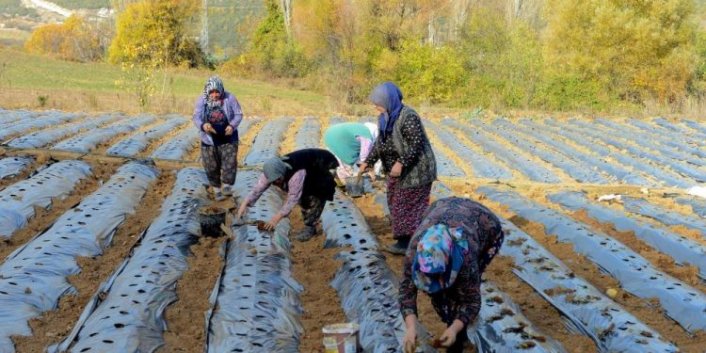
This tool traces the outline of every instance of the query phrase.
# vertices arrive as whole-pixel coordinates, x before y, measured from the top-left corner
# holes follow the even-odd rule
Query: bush
[[[72,15],[62,24],[50,24],[42,26],[36,29],[25,43],[25,48],[28,52],[38,54],[55,56],[61,59],[83,62],[100,60],[103,56],[104,50],[100,43],[100,39],[96,30],[84,19],[76,15]]]

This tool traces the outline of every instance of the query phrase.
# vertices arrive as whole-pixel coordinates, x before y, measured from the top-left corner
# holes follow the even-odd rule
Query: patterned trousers
[[[423,216],[429,205],[431,188],[432,183],[410,188],[403,188],[399,186],[398,178],[388,178],[387,185],[387,200],[390,211],[391,222],[394,239],[410,239],[415,232],[422,220]]]
[[[300,204],[304,224],[307,226],[314,227],[317,223],[323,211],[326,201],[316,196],[310,195],[303,195],[300,199],[299,206]]]
[[[238,147],[237,142],[233,143],[229,143],[216,146],[201,144],[201,157],[203,166],[206,172],[209,183],[212,187],[220,187],[222,183],[225,184],[233,185],[236,177],[237,169],[237,155]]]

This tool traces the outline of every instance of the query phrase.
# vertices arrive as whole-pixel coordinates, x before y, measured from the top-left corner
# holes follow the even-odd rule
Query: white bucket
[[[340,323],[338,324],[332,324],[323,327],[322,331],[324,334],[323,342],[325,350],[325,353],[354,353],[358,352],[358,337],[359,325],[354,323]]]

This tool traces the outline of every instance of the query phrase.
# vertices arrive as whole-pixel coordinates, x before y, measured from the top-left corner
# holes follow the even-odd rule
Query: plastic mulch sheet
[[[629,155],[623,151],[618,149],[614,151],[603,145],[601,141],[596,139],[592,139],[586,130],[562,124],[549,120],[545,120],[543,124],[555,127],[557,129],[561,129],[561,135],[572,139],[572,141],[604,157],[610,158],[620,163],[650,176],[659,181],[671,186],[683,187],[683,188],[694,185],[693,181],[688,180],[677,174],[654,167],[645,161]]]
[[[565,353],[564,348],[552,338],[540,333],[522,313],[520,307],[512,301],[509,295],[502,292],[491,282],[484,281],[481,285],[481,297],[483,302],[479,314],[479,319],[467,329],[467,335],[476,347],[478,353],[511,353],[515,352],[536,353]]]
[[[589,165],[593,168],[604,172],[622,183],[647,186],[655,185],[655,183],[632,171],[610,161],[606,161],[591,153],[581,151],[565,142],[562,141],[562,137],[571,141],[575,141],[575,137],[564,136],[563,132],[552,127],[540,124],[533,120],[523,118],[517,126],[522,128],[525,133],[557,149],[571,158],[576,160],[583,164]]]
[[[700,232],[702,236],[706,238],[706,222],[703,218],[686,215],[671,211],[650,203],[643,199],[630,197],[622,197],[623,206],[627,211],[647,217],[669,226],[683,225],[688,228],[694,229]]]
[[[666,145],[671,146],[703,158],[706,157],[706,152],[703,148],[699,148],[696,142],[686,136],[675,136],[666,132],[662,129],[659,129],[655,126],[641,120],[635,119],[628,119],[627,122],[630,126],[634,127],[642,133],[646,133],[651,137],[655,137],[657,141]]]
[[[98,117],[87,117],[82,120],[68,124],[64,124],[58,127],[39,131],[13,139],[7,145],[14,148],[39,148],[43,147],[77,133],[83,130],[94,129],[104,124],[116,121],[121,117],[117,115],[105,115]]]
[[[23,110],[0,110],[0,126],[18,121],[31,114],[31,112]]]
[[[209,202],[205,186],[208,182],[202,170],[187,168],[179,171],[171,195],[164,200],[161,213],[151,224],[142,236],[138,244],[114,274],[101,285],[86,307],[71,333],[61,343],[50,348],[48,352],[87,352],[146,353],[155,351],[164,344],[162,334],[167,325],[163,313],[166,307],[176,300],[176,284],[188,267],[189,247],[196,242],[200,231],[198,209]]]
[[[36,129],[41,129],[46,128],[75,120],[81,117],[80,115],[60,112],[46,112],[42,113],[29,113],[19,120],[0,127],[0,140],[3,140],[10,136]]]
[[[587,211],[589,216],[603,223],[611,223],[619,231],[632,231],[638,237],[657,250],[670,256],[679,264],[691,264],[698,268],[702,278],[706,279],[706,246],[695,241],[667,230],[655,227],[631,217],[624,212],[590,202],[582,192],[561,192],[548,196],[551,201],[557,203],[570,210],[575,211],[583,209]]]
[[[146,149],[150,143],[166,135],[172,131],[179,128],[186,123],[186,119],[182,117],[171,117],[157,126],[145,131],[136,133],[118,142],[109,148],[106,152],[107,155],[112,155],[116,156],[129,157],[135,156]]]
[[[188,128],[156,149],[152,154],[151,157],[156,159],[171,160],[183,160],[189,152],[191,150],[196,146],[199,140],[199,131],[194,128]]]
[[[572,244],[576,252],[584,255],[620,282],[624,290],[640,298],[657,298],[668,316],[677,322],[688,331],[692,331],[706,328],[706,315],[698,315],[694,313],[706,313],[706,296],[691,286],[668,275],[654,267],[650,262],[618,241],[598,231],[594,231],[569,217],[527,199],[512,191],[504,191],[491,187],[480,187],[477,191],[486,195],[489,199],[501,203],[520,216],[543,225],[547,234],[556,236],[559,241]]]
[[[537,165],[531,160],[508,149],[504,146],[488,135],[469,125],[463,124],[452,119],[445,119],[443,122],[444,125],[457,129],[465,134],[466,137],[483,148],[488,153],[494,155],[497,159],[501,160],[507,165],[519,171],[528,177],[532,181],[547,183],[559,183],[560,179],[552,172],[542,166]]]
[[[505,241],[500,250],[500,255],[512,257],[515,264],[513,272],[560,312],[566,319],[567,326],[571,331],[587,336],[595,342],[599,352],[613,352],[639,353],[648,351],[653,352],[678,352],[678,348],[662,337],[655,331],[609,298],[584,279],[578,277],[562,262],[531,237],[511,223],[503,219],[503,229],[505,233]]]
[[[244,160],[244,164],[250,166],[262,164],[269,159],[278,155],[279,146],[283,138],[285,132],[293,120],[287,116],[283,118],[279,118],[269,121],[263,126],[252,145],[249,153]]]
[[[638,131],[636,127],[626,124],[621,124],[611,120],[600,118],[593,120],[597,123],[615,131],[619,131],[620,135],[633,141],[638,141],[642,139],[648,138],[650,142],[649,147],[659,152],[665,156],[699,166],[706,166],[706,162],[693,153],[685,152],[691,148],[690,146],[670,140],[665,140],[665,136],[648,132],[643,130]]]
[[[298,294],[304,289],[293,277],[291,272],[290,245],[287,235],[290,227],[289,220],[285,218],[279,223],[274,232],[259,231],[255,225],[233,226],[234,239],[229,240],[226,249],[226,258],[223,271],[211,297],[213,308],[207,318],[208,333],[206,352],[212,353],[231,352],[299,352],[299,344],[303,330],[299,317],[302,312]],[[245,219],[254,220],[269,220],[279,209],[283,202],[281,194],[269,188],[262,196],[248,211]],[[240,199],[244,199],[249,190],[257,181],[259,174],[251,171],[239,172],[235,189]]]
[[[506,180],[511,179],[512,174],[509,170],[484,156],[474,151],[459,141],[459,139],[450,132],[440,127],[431,121],[425,120],[424,123],[425,128],[436,135],[440,141],[446,145],[450,150],[454,151],[461,160],[471,166],[474,176],[479,178],[498,179]],[[440,150],[435,149],[435,153]]]
[[[677,203],[690,206],[693,212],[706,219],[706,200],[699,198],[691,196],[683,196],[685,197],[680,197],[676,199]]]
[[[296,134],[295,139],[295,150],[310,148],[319,148],[321,145],[321,125],[317,118],[310,117],[306,117],[303,124],[300,127]]]
[[[81,272],[75,258],[98,256],[108,247],[117,228],[125,219],[128,214],[134,212],[150,183],[156,179],[157,171],[151,166],[138,163],[128,163],[120,168],[115,175],[95,192],[83,200],[79,205],[63,214],[51,227],[12,253],[0,267],[0,352],[5,353],[15,352],[10,336],[31,336],[31,331],[27,321],[38,316],[47,311],[56,309],[59,298],[65,294],[76,292],[67,280],[68,276]]]
[[[81,153],[87,153],[93,150],[101,143],[103,143],[122,133],[127,133],[141,128],[145,125],[150,124],[156,119],[150,116],[140,116],[142,117],[129,118],[107,126],[82,133],[74,137],[60,142],[50,149],[56,150],[60,150]]]
[[[702,134],[706,134],[706,126],[697,122],[689,120],[683,120],[684,125],[685,124],[693,130],[701,132]]]
[[[684,180],[693,179],[692,183],[706,181],[706,170],[700,170],[698,166],[691,165],[686,162],[666,157],[657,152],[649,145],[644,145],[634,146],[630,140],[626,140],[621,133],[620,137],[614,136],[614,132],[602,130],[600,125],[578,120],[572,120],[571,124],[580,128],[583,134],[587,135],[613,146],[622,151],[626,151],[637,157],[653,163],[659,166],[663,165],[669,167],[673,171],[684,176]]]
[[[242,138],[248,133],[251,128],[262,120],[261,118],[257,117],[244,117],[239,126],[238,127],[239,138],[242,142]]]
[[[334,200],[326,203],[324,210],[321,216],[321,224],[326,237],[324,244],[324,248],[333,248],[350,246],[354,249],[368,250],[375,249],[379,247],[375,234],[372,233],[363,215],[350,198],[337,190],[334,196]]]
[[[0,179],[4,179],[6,178],[15,176],[22,172],[26,169],[33,163],[34,159],[31,157],[8,157],[0,159]]]
[[[607,184],[608,180],[595,170],[584,164],[570,158],[559,152],[543,146],[530,136],[518,134],[518,128],[507,120],[503,119],[496,119],[489,125],[482,125],[484,129],[492,131],[505,139],[513,145],[521,149],[528,154],[536,156],[544,161],[557,167],[577,181],[583,183]]]
[[[35,214],[35,207],[48,208],[51,204],[53,198],[66,197],[80,181],[91,175],[91,168],[87,163],[80,161],[67,161],[59,161],[40,171],[30,178],[16,183],[0,191],[0,238],[9,238],[16,231],[24,227]]]

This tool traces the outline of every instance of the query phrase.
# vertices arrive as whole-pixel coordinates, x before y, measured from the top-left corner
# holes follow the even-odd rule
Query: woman
[[[437,178],[435,157],[419,115],[411,108],[402,104],[402,94],[397,86],[390,82],[386,82],[373,89],[370,99],[379,113],[379,135],[368,158],[361,166],[361,172],[380,159],[385,173],[389,177],[387,181],[387,201],[390,212],[393,234],[396,243],[384,249],[391,253],[404,256],[410,239],[420,222],[429,202],[432,183]]]
[[[334,154],[338,160],[339,166],[336,171],[338,179],[344,182],[349,178],[354,177],[357,173],[358,166],[365,161],[369,154],[378,135],[377,125],[370,123],[365,124],[354,122],[347,122],[331,125],[324,133],[323,138],[326,148]],[[375,172],[371,172],[370,175],[373,181],[375,177]]]
[[[339,166],[334,154],[322,149],[302,149],[288,154],[282,157],[275,157],[267,161],[263,167],[263,172],[254,188],[245,199],[238,210],[237,217],[241,220],[248,207],[256,202],[267,188],[273,184],[288,193],[287,199],[282,207],[270,220],[266,225],[267,231],[275,228],[281,219],[288,216],[296,204],[300,205],[305,226],[302,232],[296,236],[298,241],[307,241],[317,234],[316,226],[323,210],[326,201],[333,200],[336,185],[331,171]]]
[[[201,159],[216,200],[219,201],[232,194],[232,186],[236,178],[237,166],[238,135],[237,130],[243,116],[240,105],[235,96],[225,90],[221,78],[212,75],[206,82],[203,95],[199,97],[196,103],[192,120],[200,132],[201,142]]]
[[[438,200],[430,206],[411,242],[405,258],[403,277],[399,291],[399,301],[406,328],[404,343],[405,352],[414,351],[416,335],[417,308],[416,303],[418,288],[430,295],[433,307],[442,320],[448,327],[440,337],[441,345],[447,347],[449,353],[462,352],[464,343],[468,339],[465,333],[467,326],[476,320],[481,304],[480,286],[482,273],[499,250],[505,237],[499,219],[484,206],[469,199],[453,197]]]

